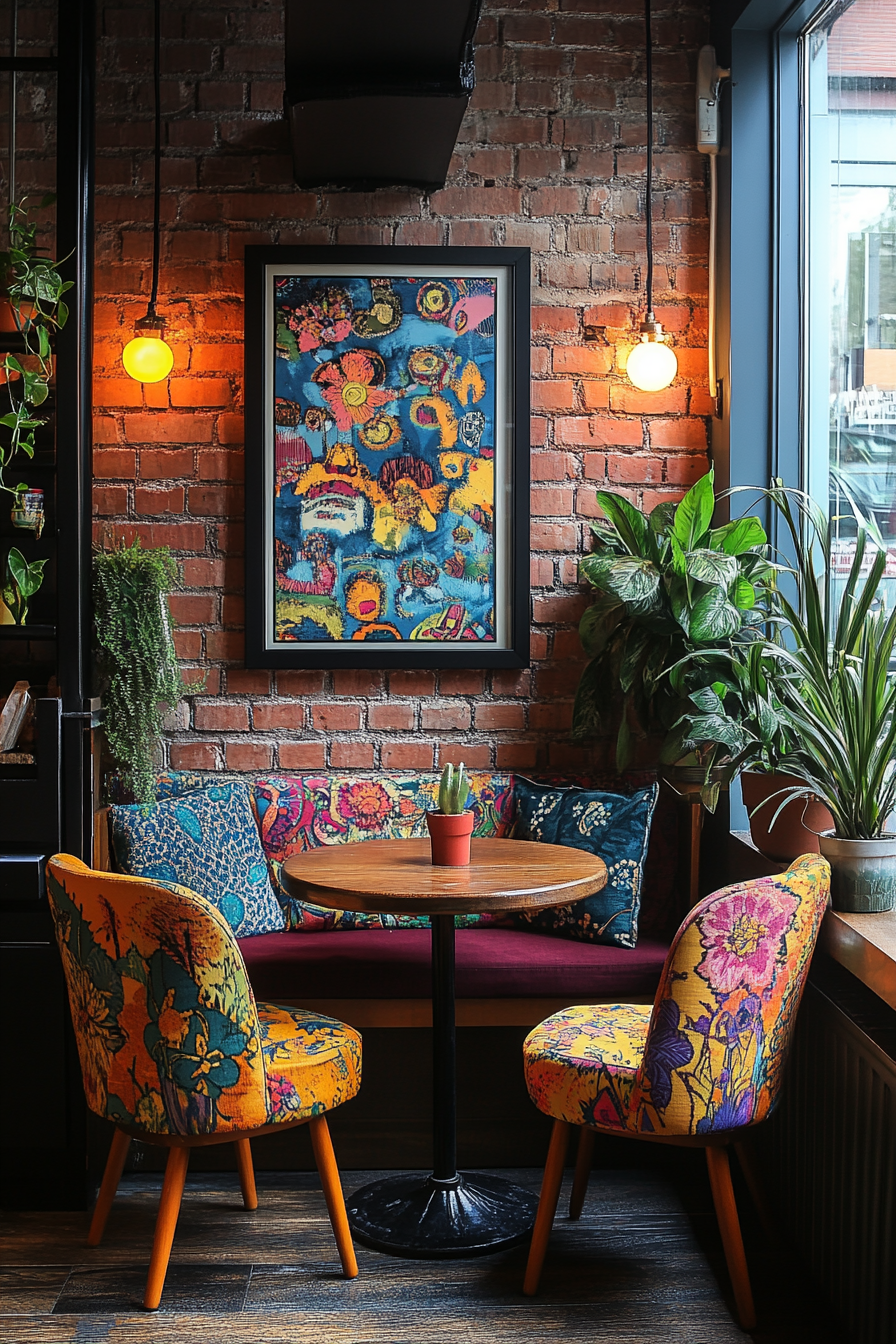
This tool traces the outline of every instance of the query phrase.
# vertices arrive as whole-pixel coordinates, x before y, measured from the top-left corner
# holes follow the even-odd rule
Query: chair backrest
[[[701,901],[686,918],[672,943],[654,1003],[645,1050],[632,1097],[629,1123],[640,1131],[682,1135],[731,1130],[763,1121],[777,1102],[796,1015],[830,889],[830,867],[819,855],[804,855],[784,873],[723,888]]]
[[[75,857],[57,854],[47,863],[48,893],[65,975],[88,1104],[95,1113],[116,1122],[155,1133],[188,1135],[247,1129],[267,1123],[267,1093],[257,1010],[239,947],[226,921],[204,898],[185,889],[170,888],[142,879],[92,870]]]

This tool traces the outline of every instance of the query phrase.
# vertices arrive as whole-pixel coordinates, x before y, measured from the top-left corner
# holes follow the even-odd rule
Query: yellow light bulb
[[[661,340],[649,339],[643,341],[630,352],[626,366],[626,373],[632,384],[641,391],[656,392],[668,387],[677,374],[677,359],[672,349]]]
[[[137,336],[125,346],[122,357],[125,370],[135,380],[142,383],[152,383],[160,381],[168,376],[173,366],[174,358],[172,350],[163,339],[156,336]]]

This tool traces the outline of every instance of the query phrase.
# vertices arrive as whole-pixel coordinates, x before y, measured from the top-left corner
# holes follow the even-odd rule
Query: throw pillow
[[[315,906],[292,897],[282,887],[279,874],[283,862],[294,854],[322,845],[380,839],[426,838],[426,811],[436,809],[439,775],[429,772],[411,776],[384,774],[375,779],[335,774],[263,777],[254,783],[253,804],[264,849],[272,872],[277,897],[283,907],[289,928],[309,932],[384,927],[429,927],[429,916],[364,914]],[[474,836],[501,836],[509,831],[511,803],[511,777],[487,772],[471,772],[470,806],[474,813]],[[456,916],[458,928],[489,922],[489,917],[475,914]]]
[[[574,787],[560,788],[535,784],[518,776],[514,780],[518,810],[515,837],[588,850],[601,856],[608,869],[607,885],[599,892],[571,905],[517,915],[517,923],[569,938],[630,948],[636,947],[641,887],[652,818],[658,791],[657,785],[626,795]]]
[[[243,783],[229,783],[202,788],[152,804],[112,807],[112,836],[116,859],[121,870],[136,876],[179,884],[201,894],[219,910],[239,938],[284,929],[285,923],[282,909],[274,896],[247,789]]]

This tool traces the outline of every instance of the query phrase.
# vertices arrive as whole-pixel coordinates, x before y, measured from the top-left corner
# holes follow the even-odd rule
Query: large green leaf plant
[[[714,763],[736,759],[749,741],[734,712],[739,692],[733,668],[738,648],[747,652],[767,616],[767,591],[775,582],[776,568],[769,559],[766,534],[758,517],[743,518],[714,527],[714,475],[710,469],[677,504],[661,503],[646,516],[621,496],[600,490],[596,495],[605,518],[592,525],[596,550],[580,562],[580,574],[595,590],[595,600],[582,617],[579,634],[589,661],[583,672],[574,704],[573,731],[577,737],[606,732],[612,719],[617,718],[616,760],[619,771],[631,765],[636,738],[663,733],[661,760],[669,763],[685,756],[711,770]],[[704,800],[713,807],[718,787],[708,784]]]

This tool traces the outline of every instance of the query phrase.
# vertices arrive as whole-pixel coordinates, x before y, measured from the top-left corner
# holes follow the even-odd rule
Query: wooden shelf
[[[56,625],[34,623],[22,626],[16,625],[0,625],[0,639],[5,639],[23,641],[39,641],[56,640]]]

